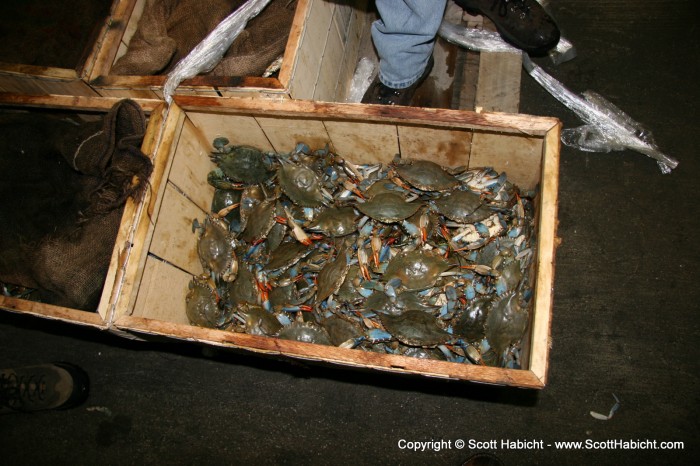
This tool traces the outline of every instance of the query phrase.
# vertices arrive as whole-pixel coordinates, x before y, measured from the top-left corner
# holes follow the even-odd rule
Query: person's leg
[[[377,103],[393,105],[408,105],[417,87],[427,76],[432,66],[432,53],[437,33],[443,17],[447,0],[376,0],[376,5],[381,18],[373,23],[371,33],[380,61],[378,75],[363,98],[364,103]]]
[[[437,32],[443,17],[446,4],[446,0],[377,0],[376,5],[381,18],[373,23],[371,33],[380,58],[380,80],[386,85],[393,88],[406,88],[418,80],[426,66],[432,53]]]

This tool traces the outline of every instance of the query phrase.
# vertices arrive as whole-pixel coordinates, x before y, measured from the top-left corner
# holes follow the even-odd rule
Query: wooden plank
[[[559,159],[561,124],[546,134],[545,141],[544,160],[541,172],[540,202],[537,213],[540,220],[537,237],[537,270],[534,302],[537,310],[533,313],[532,324],[530,358],[529,368],[541,381],[543,385],[547,383],[547,376],[550,344],[551,326],[553,302],[553,289],[555,266],[555,255],[558,244],[557,231],[559,179]]]
[[[351,9],[350,15],[344,38],[345,45],[344,54],[340,67],[336,92],[333,101],[345,102],[351,87],[356,67],[363,55],[363,46],[368,46],[371,41],[369,37],[370,15],[366,10],[366,6],[365,2],[358,2],[357,7]]]
[[[0,295],[0,309],[18,313],[76,324],[103,329],[106,328],[106,324],[98,313],[94,312],[84,311],[32,301]]]
[[[4,71],[0,68],[0,92],[7,92],[30,95],[60,94],[84,96],[97,96],[98,94],[85,83],[76,76],[67,79],[19,73]],[[75,71],[71,70],[74,75]]]
[[[496,111],[517,113],[519,109],[522,61],[520,53],[482,53],[480,58],[479,77],[476,96],[475,108],[480,108],[486,111]]]
[[[322,65],[323,51],[326,45],[332,19],[333,3],[320,0],[309,0],[309,10],[304,25],[303,33],[299,47],[296,53],[297,61],[294,72],[294,79],[289,83],[291,96],[295,99],[312,99]]]
[[[11,93],[0,93],[0,104],[26,107],[47,108],[59,108],[68,110],[87,111],[106,111],[110,109],[122,99],[87,96],[45,95],[26,95]],[[162,100],[146,99],[134,99],[147,114],[163,106]]]
[[[190,120],[186,119],[183,128],[179,143],[175,152],[169,178],[170,181],[204,212],[209,212],[214,192],[214,188],[207,183],[207,174],[216,167],[210,159],[211,142],[207,143],[201,137],[201,133]]]
[[[519,110],[522,57],[521,53],[503,53],[481,52],[479,66],[479,76],[474,109],[486,111],[496,111],[517,113]],[[495,25],[488,19],[484,19],[484,28],[491,31],[496,31]]]
[[[136,0],[135,2],[132,0],[128,2],[133,4],[131,12],[128,14],[128,21],[123,33],[119,39],[119,46],[116,54],[110,67],[114,65],[118,59],[125,54],[133,37],[138,29],[138,26],[144,11],[147,3],[146,0]],[[126,18],[127,16],[122,16],[122,18]]]
[[[167,182],[167,178],[172,162],[172,156],[178,144],[185,115],[177,106],[169,106],[162,127],[160,139],[151,156],[154,166],[150,181],[151,189],[145,191],[144,197],[138,204],[134,217],[134,227],[130,230],[127,240],[130,246],[125,253],[127,261],[121,280],[117,287],[119,295],[109,316],[109,324],[113,323],[115,319],[132,311],[136,297],[136,292],[142,276],[150,243],[158,217]]]
[[[339,75],[345,50],[344,31],[339,30],[339,24],[340,8],[335,7],[331,20],[325,46],[322,57],[322,62],[313,95],[314,100],[329,101],[333,101],[338,83]]]
[[[249,145],[267,151],[273,149],[264,132],[255,118],[248,116],[231,115],[223,118],[219,115],[203,112],[191,112],[188,116],[201,133],[204,140],[211,144],[216,137],[226,137],[232,145]]]
[[[301,46],[306,24],[306,20],[313,0],[298,0],[297,5],[288,40],[285,49],[284,56],[279,75],[279,79],[283,87],[288,90],[291,86],[291,82],[295,77],[299,59],[298,52]]]
[[[139,219],[138,214],[142,201],[129,198],[126,202],[115,242],[115,246],[110,261],[110,265],[103,290],[98,311],[105,322],[109,322],[113,315],[116,303],[119,298],[127,267],[127,261],[132,245],[132,235],[136,228]],[[164,119],[167,113],[167,107],[161,101],[159,107],[150,113],[148,127],[140,150],[153,159],[158,144],[161,139],[161,132]]]
[[[256,120],[265,134],[274,151],[284,153],[292,151],[295,147],[297,143],[305,143],[313,149],[323,148],[329,140],[329,138],[322,121],[315,119],[298,119],[292,120],[285,118],[255,117]]]
[[[543,388],[543,384],[531,371],[496,368],[478,365],[458,364],[435,360],[426,360],[402,356],[361,351],[252,335],[203,328],[152,319],[146,319],[133,316],[124,316],[115,323],[119,328],[133,331],[140,335],[155,335],[237,349],[272,356],[284,356],[319,363],[340,365],[369,370],[378,370],[409,375],[418,375],[432,378],[475,381],[484,383],[538,389]]]
[[[488,112],[481,113],[446,109],[416,108],[412,107],[331,103],[300,100],[278,101],[261,101],[253,99],[219,99],[195,96],[174,96],[174,101],[182,108],[189,111],[206,112],[220,114],[248,114],[252,112],[263,113],[267,116],[326,119],[337,121],[348,121],[388,123],[415,124],[428,127],[436,127],[440,126],[478,129],[495,132],[512,133],[530,136],[542,136],[559,123],[557,119],[545,117],[534,117],[529,115]]]
[[[533,190],[540,181],[541,174],[539,169],[542,163],[543,149],[543,143],[541,138],[533,137],[482,132],[475,132],[472,139],[472,144],[470,166],[475,167],[483,167],[490,166],[500,172],[505,171],[508,175],[508,179],[525,190]]]
[[[132,316],[142,317],[171,322],[177,324],[189,324],[185,309],[186,296],[191,275],[175,267],[152,256],[148,256],[145,267],[143,277],[140,283],[136,302]]]
[[[325,125],[330,137],[333,150],[341,156],[355,163],[365,163],[390,162],[399,151],[397,129],[394,124],[376,124],[361,122],[326,121]]]
[[[469,166],[472,135],[471,130],[448,130],[429,128],[399,126],[398,131],[401,156],[405,158],[417,158],[430,160],[444,166]]]
[[[120,48],[121,42],[129,24],[129,20],[136,4],[137,0],[117,0],[112,12],[108,27],[101,41],[99,50],[96,54],[92,68],[89,75],[89,82],[95,79],[99,76],[104,76],[109,74],[111,67]]]
[[[157,219],[149,249],[149,253],[169,262],[193,275],[201,274],[203,270],[197,254],[197,234],[192,230],[193,220],[198,219],[201,223],[209,209],[202,210],[175,188],[173,184],[168,183],[163,194],[161,206]]]

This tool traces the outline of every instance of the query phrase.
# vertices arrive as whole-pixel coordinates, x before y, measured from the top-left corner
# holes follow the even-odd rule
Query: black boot
[[[554,21],[536,0],[455,0],[455,3],[471,14],[480,14],[489,18],[495,25],[503,39],[518,48],[534,56],[543,55],[556,46],[560,38],[560,32]]]
[[[425,69],[417,81],[407,88],[396,89],[388,87],[382,83],[377,75],[365,93],[361,102],[366,103],[388,105],[398,105],[409,106],[418,87],[423,83],[430,73],[434,64],[434,58],[430,56]]]

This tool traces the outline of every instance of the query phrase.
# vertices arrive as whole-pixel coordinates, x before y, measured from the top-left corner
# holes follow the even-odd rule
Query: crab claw
[[[371,279],[371,277],[367,264],[368,259],[366,251],[362,248],[358,248],[357,253],[360,270],[364,279],[369,280]]]

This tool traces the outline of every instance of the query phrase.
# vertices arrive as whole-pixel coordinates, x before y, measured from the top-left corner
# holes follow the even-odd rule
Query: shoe
[[[489,18],[495,25],[502,38],[514,46],[534,56],[544,55],[559,43],[560,32],[553,19],[536,0],[455,0],[456,4],[471,14],[480,14]]]
[[[26,412],[53,409],[64,409],[77,406],[86,400],[89,390],[89,380],[87,375],[81,368],[69,363],[57,362],[55,363],[0,370],[0,413],[16,411]]]
[[[432,55],[429,59],[425,69],[417,81],[407,88],[396,89],[388,87],[381,82],[378,75],[374,79],[365,93],[362,99],[362,103],[389,105],[396,105],[409,106],[418,87],[423,83],[430,73],[434,64]]]

